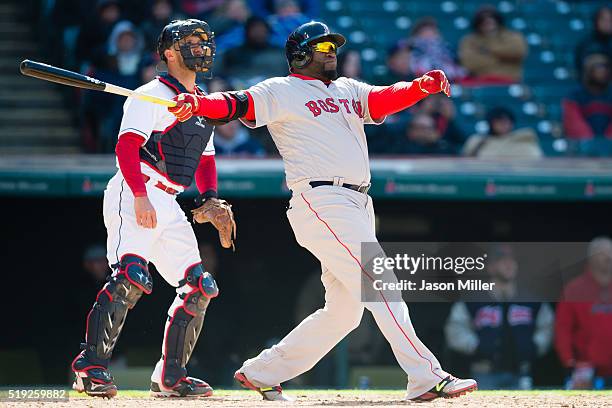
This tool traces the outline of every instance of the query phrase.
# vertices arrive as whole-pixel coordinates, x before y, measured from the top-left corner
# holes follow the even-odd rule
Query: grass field
[[[380,407],[413,406],[418,404],[404,401],[404,391],[400,390],[287,390],[286,394],[294,398],[296,402],[288,403],[262,401],[260,396],[254,392],[239,390],[215,390],[214,396],[200,399],[154,399],[149,397],[148,391],[128,390],[120,390],[118,396],[111,400],[92,398],[70,391],[68,400],[58,401],[30,401],[25,404],[23,400],[14,402],[0,399],[0,407],[65,407],[69,408],[128,407],[148,408],[153,407],[163,408],[168,407],[193,408],[212,407],[229,407],[238,408],[290,406],[319,407]],[[564,407],[568,408],[591,407],[612,407],[612,391],[573,391],[543,390],[541,391],[478,391],[460,398],[449,400],[438,400],[425,404],[432,407],[492,408],[511,407]],[[2,392],[2,396],[7,394]]]

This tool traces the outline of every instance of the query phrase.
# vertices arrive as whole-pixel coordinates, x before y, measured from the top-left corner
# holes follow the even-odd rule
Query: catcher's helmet
[[[300,26],[293,31],[289,36],[285,45],[286,58],[290,68],[302,68],[308,65],[312,59],[312,55],[313,51],[311,47],[312,43],[322,41],[330,41],[336,44],[338,48],[345,44],[346,38],[340,34],[331,32],[326,24],[315,21],[311,21]]]
[[[215,47],[214,34],[207,23],[203,21],[195,19],[189,19],[187,20],[174,20],[165,26],[160,35],[158,40],[157,51],[163,61],[167,62],[164,55],[164,51],[173,47],[181,53],[185,64],[188,68],[196,72],[205,72],[206,77],[211,78],[211,70],[215,55]],[[194,54],[192,51],[192,45],[188,44],[178,45],[178,41],[192,35],[201,37],[200,45],[203,51],[201,55]]]

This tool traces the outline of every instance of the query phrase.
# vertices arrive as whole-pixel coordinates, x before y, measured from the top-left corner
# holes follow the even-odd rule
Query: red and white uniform
[[[346,188],[341,184],[366,185],[371,181],[364,124],[381,123],[386,115],[407,107],[428,95],[410,83],[400,83],[390,87],[376,87],[351,79],[341,78],[326,84],[319,80],[293,74],[287,77],[268,79],[247,90],[252,103],[243,121],[249,127],[267,126],[284,161],[287,183],[293,193],[287,215],[298,243],[316,256],[322,264],[322,281],[326,289],[325,307],[313,313],[277,344],[246,361],[240,370],[256,386],[265,387],[282,383],[310,369],[345,336],[359,325],[365,307],[372,313],[380,329],[390,344],[399,364],[409,377],[408,398],[414,398],[426,392],[449,375],[441,368],[437,359],[417,337],[411,323],[407,306],[403,301],[390,301],[382,296],[374,302],[363,303],[361,297],[361,282],[366,270],[361,264],[361,243],[376,242],[372,199],[366,194]],[[311,188],[310,181],[330,181],[335,184]]]
[[[176,118],[163,106],[128,97],[124,105],[124,113],[120,128],[117,157],[118,172],[110,181],[104,193],[103,215],[108,234],[107,249],[107,257],[111,265],[117,263],[123,254],[130,253],[138,255],[155,264],[156,268],[165,280],[173,286],[177,286],[187,267],[200,261],[197,243],[193,230],[184,213],[176,201],[176,195],[155,187],[158,182],[179,192],[183,191],[186,186],[174,183],[147,162],[139,160],[136,168],[128,167],[132,173],[126,176],[120,167],[122,159],[129,161],[130,157],[122,157],[122,138],[128,137],[134,140],[139,140],[141,146],[145,145],[152,133],[166,130],[177,123]],[[158,226],[154,229],[146,229],[137,225],[134,212],[134,195],[147,195],[156,212]],[[159,79],[155,79],[136,90],[160,97],[171,98],[177,94]],[[213,139],[212,134],[203,155],[214,155]],[[131,178],[149,180],[131,187],[127,180]],[[141,189],[141,185],[145,188],[144,193]]]
[[[185,272],[189,267],[201,262],[197,241],[191,225],[176,200],[176,195],[188,187],[172,179],[173,171],[177,174],[185,174],[187,179],[194,176],[200,192],[216,189],[217,177],[215,165],[212,127],[195,118],[188,124],[179,123],[165,107],[129,97],[125,103],[116,152],[118,172],[111,179],[104,193],[103,214],[108,235],[107,244],[107,255],[110,266],[116,264],[124,254],[135,254],[153,263],[161,276],[171,285],[177,288],[177,295],[167,315],[172,316],[175,309],[184,303],[178,295],[191,291],[187,285],[179,287],[179,281],[185,277]],[[184,134],[186,128],[191,132],[201,132],[207,136],[200,141],[199,162],[181,173],[181,169],[170,168],[169,150],[162,145],[171,137],[177,140],[194,138],[193,134]],[[186,91],[172,77],[160,77],[142,86],[136,91],[170,99],[178,93]],[[135,196],[147,196],[156,212],[157,226],[152,230],[137,225],[134,208]],[[169,172],[164,172],[146,160],[148,153],[164,158]],[[161,359],[152,377],[152,381],[161,383]],[[176,152],[184,151],[178,146]]]

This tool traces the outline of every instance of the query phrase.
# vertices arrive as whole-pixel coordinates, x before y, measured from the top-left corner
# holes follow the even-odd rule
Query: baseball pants
[[[172,317],[176,308],[183,304],[180,294],[189,292],[189,286],[178,287],[178,282],[185,277],[185,271],[191,266],[201,261],[195,234],[183,211],[176,200],[176,196],[169,194],[154,186],[158,181],[152,178],[146,183],[148,197],[156,212],[157,226],[153,229],[146,229],[137,225],[134,210],[134,197],[122,175],[119,171],[110,181],[104,193],[103,216],[108,235],[107,244],[107,257],[110,265],[118,263],[122,256],[129,253],[137,255],[153,263],[161,276],[171,285],[177,288],[177,294],[167,314]],[[160,359],[152,376],[152,381],[161,382],[162,361]],[[165,347],[162,343],[162,354]]]
[[[390,345],[399,364],[408,376],[408,398],[414,398],[427,391],[447,376],[434,355],[417,337],[411,322],[407,306],[403,300],[386,299],[381,292],[377,301],[362,302],[362,277],[368,273],[361,263],[361,242],[377,243],[374,224],[374,212],[371,198],[367,195],[340,186],[321,186],[294,191],[287,215],[298,243],[318,258],[322,266],[322,279],[325,289],[325,306],[311,314],[277,344],[244,363],[241,370],[251,382],[260,387],[272,386],[291,379],[310,369],[343,338],[359,325],[365,307],[371,312],[378,326]]]

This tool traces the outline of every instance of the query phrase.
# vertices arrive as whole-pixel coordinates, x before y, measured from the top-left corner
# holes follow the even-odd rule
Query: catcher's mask
[[[336,33],[332,33],[329,29],[327,25],[321,22],[311,21],[300,26],[293,31],[287,39],[285,46],[286,57],[290,69],[295,68],[300,69],[306,67],[312,61],[313,51],[313,44],[319,42],[332,42],[338,48],[342,47],[347,42],[343,35]]]
[[[187,68],[193,71],[204,73],[204,76],[209,79],[212,77],[212,66],[215,55],[215,47],[214,34],[207,23],[203,21],[195,19],[190,19],[186,20],[174,20],[164,27],[159,37],[157,49],[161,59],[166,62],[164,51],[173,47],[174,50],[179,51]],[[200,42],[196,44],[184,41],[184,39],[192,35],[200,38]]]

